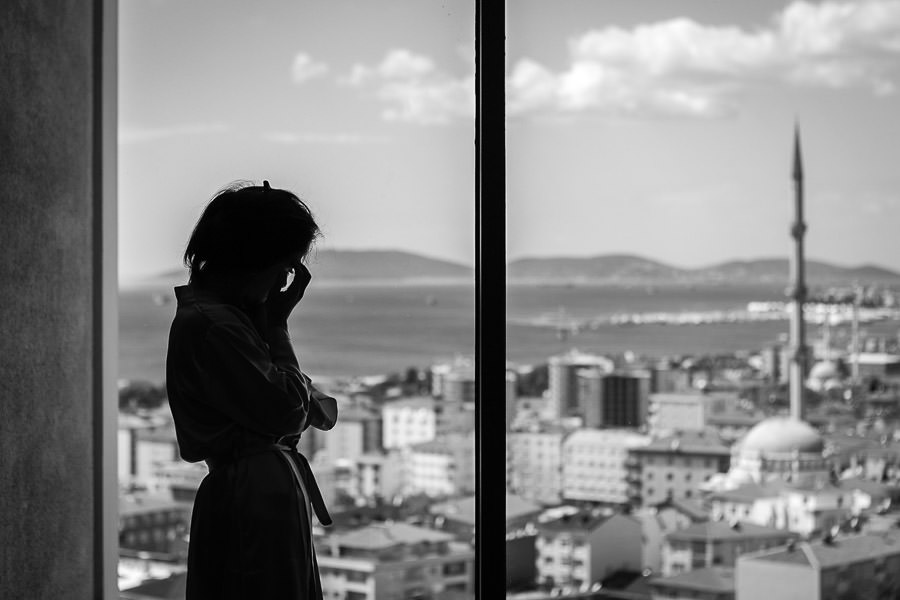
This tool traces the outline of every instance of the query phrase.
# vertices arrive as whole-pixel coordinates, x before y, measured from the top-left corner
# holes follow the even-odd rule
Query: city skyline
[[[810,258],[845,266],[872,264],[900,271],[890,224],[900,221],[900,177],[892,168],[893,140],[900,138],[897,91],[900,45],[900,3],[893,1],[818,3],[766,1],[747,6],[684,1],[647,3],[565,1],[565,10],[549,10],[546,3],[525,0],[508,4],[507,131],[507,246],[509,258],[632,254],[690,269],[726,261],[788,256],[791,197],[790,164],[793,124],[800,121],[806,158]],[[473,262],[473,6],[391,1],[372,6],[352,1],[291,3],[273,0],[251,7],[240,3],[122,2],[120,13],[119,249],[121,278],[136,279],[177,268],[189,232],[213,192],[235,179],[269,180],[307,199],[326,231],[320,249],[396,249],[468,265]]]

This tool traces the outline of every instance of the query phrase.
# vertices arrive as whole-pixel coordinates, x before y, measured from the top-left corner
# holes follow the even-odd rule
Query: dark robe
[[[193,463],[205,459],[211,468],[198,489],[192,513],[186,599],[239,599],[255,598],[319,600],[322,595],[312,538],[311,505],[323,525],[331,523],[306,459],[294,449],[303,431],[310,426],[326,431],[335,425],[337,414],[336,400],[317,390],[300,368],[285,327],[268,329],[254,311],[208,291],[189,285],[175,288],[178,306],[170,331],[167,360],[167,390],[182,459]]]

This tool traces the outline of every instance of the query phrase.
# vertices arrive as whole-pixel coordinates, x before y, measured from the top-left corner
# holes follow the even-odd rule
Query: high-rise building
[[[554,356],[549,359],[548,374],[549,380],[548,413],[551,418],[558,418],[568,416],[578,411],[578,386],[577,373],[583,369],[598,368],[605,372],[611,372],[615,366],[611,360],[603,356],[586,354],[574,350],[566,354]]]
[[[464,368],[456,368],[445,375],[442,388],[443,390],[443,401],[449,403],[475,403],[475,382],[474,369],[466,367]]]
[[[578,384],[577,399],[577,411],[582,418],[585,427],[630,427],[637,428],[645,425],[648,414],[650,379],[649,375],[607,373],[597,367],[580,370],[576,375]]]

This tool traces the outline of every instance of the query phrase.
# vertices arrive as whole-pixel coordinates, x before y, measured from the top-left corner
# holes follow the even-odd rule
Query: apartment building
[[[372,525],[327,535],[317,540],[316,549],[324,599],[339,598],[346,600],[383,600],[431,598],[442,592],[474,593],[474,551],[470,545],[454,540],[454,536],[448,533],[397,522]]]
[[[791,540],[796,540],[798,535],[787,531],[748,522],[735,521],[731,523],[720,521],[708,521],[692,524],[682,529],[666,534],[662,549],[662,574],[667,577],[688,571],[717,566],[733,567],[741,554],[785,545]]]
[[[434,439],[437,431],[437,420],[436,401],[428,397],[415,397],[395,400],[385,403],[382,408],[382,444],[385,449],[401,448]]]
[[[826,600],[896,598],[900,592],[900,539],[895,533],[879,535],[827,535],[822,539],[810,542],[795,542],[784,547],[741,556],[735,569],[735,600],[795,600],[799,599]]]
[[[562,443],[562,497],[567,500],[586,501],[599,503],[625,505],[629,500],[627,476],[629,471],[629,451],[647,445],[652,441],[650,437],[628,429],[579,429],[568,436]]]
[[[562,456],[563,441],[570,435],[571,429],[556,425],[545,424],[525,430],[510,432],[507,437],[508,459],[508,488],[510,492],[529,500],[549,505],[561,503],[563,486],[562,467]]]
[[[641,557],[641,525],[638,520],[626,515],[615,513],[607,516],[586,510],[537,524],[538,536],[536,540],[537,558],[536,565],[537,583],[541,585],[579,587],[601,581],[616,571],[638,571],[642,570]]]
[[[633,504],[655,505],[670,499],[698,500],[700,496],[698,487],[717,473],[727,473],[730,464],[731,451],[712,430],[677,432],[671,435],[655,439],[648,444],[631,448],[630,453],[632,459],[629,463],[629,496]]]
[[[452,432],[438,435],[434,440],[410,446],[404,456],[405,470],[405,489],[407,494],[422,493],[431,496],[441,497],[456,496],[475,492],[475,484],[474,433]]]

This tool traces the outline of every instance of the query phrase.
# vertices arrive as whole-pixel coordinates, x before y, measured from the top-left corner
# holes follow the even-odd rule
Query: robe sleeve
[[[313,400],[309,380],[300,369],[286,330],[270,335],[267,347],[252,328],[237,322],[214,323],[207,332],[201,355],[202,379],[208,402],[241,426],[264,435],[277,437],[299,433],[304,428]]]
[[[305,381],[310,397],[307,421],[304,426],[304,430],[311,426],[320,430],[327,431],[334,427],[337,419],[337,403],[336,399],[326,394],[315,387],[308,375],[302,372],[293,349],[287,329],[282,327],[277,327],[269,330],[268,338],[273,359],[281,363],[295,367]]]
[[[305,428],[310,426],[323,431],[327,431],[334,427],[337,420],[337,403],[336,399],[320,391],[313,385],[309,383],[309,388],[311,391],[311,397],[309,415]]]

